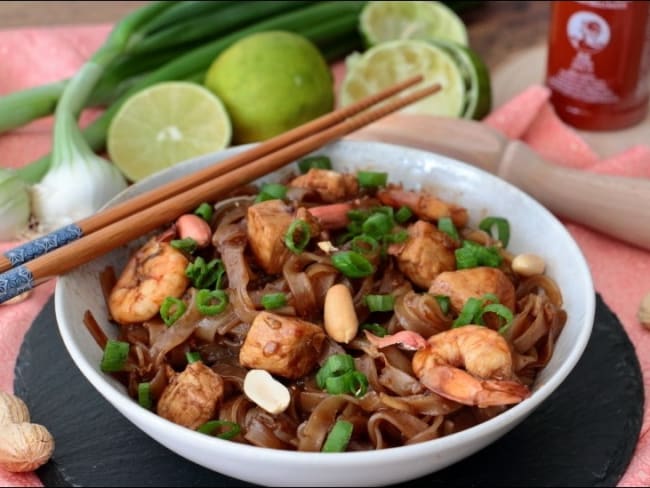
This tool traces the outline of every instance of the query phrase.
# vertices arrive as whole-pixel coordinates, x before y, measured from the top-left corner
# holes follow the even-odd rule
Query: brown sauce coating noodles
[[[140,385],[149,383],[152,407],[156,411],[162,401],[187,402],[187,410],[205,411],[205,405],[192,404],[211,394],[204,385],[219,384],[221,392],[207,418],[238,426],[230,441],[277,449],[320,451],[337,421],[349,422],[353,434],[343,450],[384,449],[436,439],[491,419],[527,397],[538,373],[548,362],[567,318],[558,284],[546,275],[520,276],[511,269],[512,255],[496,237],[466,224],[458,228],[459,236],[441,236],[438,224],[449,215],[461,224],[468,210],[423,192],[408,192],[391,183],[386,190],[352,185],[356,192],[337,201],[323,193],[322,183],[336,173],[310,170],[295,187],[288,178],[284,202],[255,201],[248,190],[217,205],[211,224],[214,233],[210,246],[192,251],[178,250],[195,266],[199,261],[222,267],[222,280],[202,287],[197,271],[186,271],[190,284],[182,295],[174,297],[185,309],[170,325],[163,311],[140,323],[119,323],[119,340],[129,344],[128,358],[121,371],[113,373],[137,402]],[[245,390],[249,365],[239,359],[258,355],[274,366],[269,370],[288,393],[288,403],[280,411],[270,412]],[[338,342],[327,335],[325,321],[338,328],[350,318],[323,316],[327,293],[336,283],[348,287],[358,329],[349,342]],[[483,249],[495,263],[470,266],[463,278],[441,283],[447,295],[431,294],[422,284],[429,283],[431,265],[454,275],[460,271],[448,270],[450,259],[460,267],[459,251],[472,246]],[[332,357],[349,356],[353,370],[364,379],[350,390],[331,392],[317,375]],[[493,308],[456,327],[462,311],[448,307],[461,296],[483,300],[480,306],[497,305],[500,296],[515,296],[512,320],[505,327],[506,315],[497,315]],[[136,268],[133,289],[139,294],[132,303],[111,305],[135,308],[147,294],[146,283],[155,278]],[[225,304],[217,313],[208,312],[218,299],[205,299],[206,293],[217,292],[219,284]],[[110,270],[102,274],[101,284],[107,297],[117,281]],[[103,348],[107,338],[98,335],[93,317],[85,317],[88,326]],[[271,296],[280,301],[268,311],[265,326],[258,322]],[[198,353],[206,368],[193,368],[189,375],[190,355]],[[498,270],[474,279],[471,270],[487,266]],[[167,243],[177,239],[173,225],[161,233]],[[295,380],[291,372],[298,364],[308,372]],[[206,419],[176,419],[172,422],[189,425]],[[372,305],[367,296],[379,296],[381,305]],[[319,192],[310,191],[311,180],[319,183]],[[176,396],[163,395],[173,383]],[[183,410],[167,403],[165,411]],[[489,281],[498,272],[501,281]],[[513,292],[503,291],[504,282]],[[305,340],[316,341],[306,348]]]

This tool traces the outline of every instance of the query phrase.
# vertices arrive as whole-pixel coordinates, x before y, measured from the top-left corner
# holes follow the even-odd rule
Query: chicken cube
[[[435,277],[444,271],[451,271],[456,269],[456,263],[454,251],[457,246],[455,242],[446,234],[427,222],[419,220],[408,228],[409,239],[402,244],[394,245],[389,248],[389,253],[396,256],[399,268],[412,282],[423,288],[428,288],[432,283]]]
[[[490,267],[478,267],[453,271],[447,271],[439,274],[429,288],[429,293],[448,296],[452,310],[459,314],[469,297],[480,298],[489,293],[498,296],[499,302],[514,312],[515,306],[515,287],[509,279],[501,269]]]
[[[293,317],[284,316],[267,312],[260,312],[253,321],[240,352],[239,360],[242,365],[252,369],[263,369],[271,373],[290,379],[296,379],[306,375],[312,370],[316,363],[326,339],[326,335],[322,327]]]
[[[157,404],[157,414],[175,423],[194,430],[212,418],[224,392],[224,383],[222,377],[199,360],[188,365],[183,372],[174,375],[164,391]]]
[[[289,184],[289,186],[304,188],[311,190],[319,195],[324,202],[332,203],[355,197],[358,191],[358,183],[356,177],[351,174],[340,173],[335,171],[322,169],[312,168],[305,174],[294,178]]]

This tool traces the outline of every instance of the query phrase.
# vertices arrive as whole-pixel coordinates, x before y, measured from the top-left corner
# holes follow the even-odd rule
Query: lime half
[[[451,41],[447,41],[440,39],[429,41],[447,52],[455,59],[457,65],[462,71],[466,86],[465,105],[463,112],[463,117],[470,119],[480,120],[490,112],[492,105],[492,96],[491,81],[489,71],[487,67],[478,54],[470,48]]]
[[[107,137],[107,149],[110,158],[129,180],[137,181],[185,160],[225,148],[230,144],[232,130],[229,116],[220,99],[208,89],[194,83],[180,82],[163,82],[144,89],[130,97],[117,112],[109,127]]]
[[[426,40],[439,38],[453,41],[464,45],[468,45],[468,36],[466,26],[457,14],[443,3],[435,1],[368,1],[361,13],[359,29],[367,47],[371,47],[383,42],[410,39]]]
[[[457,117],[463,117],[465,104],[466,86],[463,72],[449,53],[444,49],[429,42],[414,40],[384,42],[362,53],[354,53],[346,58],[346,74],[341,85],[340,97],[343,107],[408,78],[419,74],[423,76],[425,84],[440,83],[442,90],[402,109],[401,112]],[[419,84],[410,90],[421,88],[423,84]]]

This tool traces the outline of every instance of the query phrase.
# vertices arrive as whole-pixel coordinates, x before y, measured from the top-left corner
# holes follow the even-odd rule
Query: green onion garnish
[[[484,231],[493,236],[492,232],[492,228],[496,225],[497,233],[497,238],[502,244],[505,249],[508,244],[510,236],[510,229],[509,222],[506,218],[490,216],[483,219],[479,224],[479,228]]]
[[[287,191],[287,187],[281,184],[273,183],[265,183],[262,187],[258,195],[255,200],[255,203],[263,202],[264,201],[277,199],[281,200],[285,198]]]
[[[505,306],[501,304],[497,303],[487,304],[482,310],[481,313],[481,317],[487,312],[492,312],[499,316],[499,317],[503,319],[503,323],[500,327],[498,332],[502,334],[506,332],[512,322],[514,317],[512,312]],[[481,321],[482,324],[482,318]]]
[[[388,334],[388,330],[384,327],[376,323],[365,323],[360,326],[360,329],[369,331],[373,334],[379,337],[383,337]]]
[[[392,243],[400,243],[405,242],[408,238],[408,232],[404,230],[398,230],[400,231],[389,234],[385,234],[382,238],[384,242],[389,244]]]
[[[365,257],[358,253],[353,251],[342,251],[331,256],[332,265],[338,270],[346,276],[352,278],[359,278],[371,275],[375,272],[373,265]]]
[[[366,304],[371,312],[379,312],[392,311],[394,307],[395,300],[394,295],[366,295],[365,300]]]
[[[349,220],[353,222],[355,221],[362,222],[366,219],[367,219],[369,215],[368,211],[364,210],[356,209],[352,209],[347,212],[347,216]]]
[[[361,187],[370,188],[385,186],[387,182],[388,178],[388,174],[384,172],[358,171],[357,178],[358,182]]]
[[[476,323],[476,319],[480,316],[483,305],[483,301],[474,297],[470,297],[465,303],[458,317],[454,321],[451,328],[454,328],[474,323]]]
[[[221,279],[225,271],[223,263],[220,259],[214,259],[207,263],[205,261],[200,255],[191,263],[187,267],[185,272],[186,276],[190,279],[194,287],[200,289],[207,289],[216,284],[216,287],[219,288],[221,284]]]
[[[118,372],[123,370],[128,357],[130,347],[129,343],[109,339],[106,344],[100,365],[100,369],[105,372]]]
[[[395,214],[395,220],[399,223],[404,223],[406,222],[412,217],[413,213],[410,208],[406,206],[402,206]]]
[[[363,222],[362,227],[363,233],[375,238],[378,238],[390,232],[394,224],[391,218],[387,215],[383,213],[374,213]]]
[[[191,364],[202,360],[200,353],[195,351],[196,352],[188,352],[186,353],[186,357],[188,364]]]
[[[326,385],[327,378],[334,376],[339,376],[351,371],[355,371],[355,366],[353,357],[347,354],[335,354],[328,357],[326,361],[316,374],[316,381],[319,388],[324,389]]]
[[[379,249],[379,244],[376,239],[368,235],[361,234],[357,236],[352,239],[351,244],[351,249],[355,252],[362,254],[371,254],[375,252]]]
[[[331,162],[329,157],[322,155],[320,156],[315,156],[307,157],[298,162],[298,168],[303,175],[313,168],[318,169],[322,169],[331,170],[332,168]]]
[[[325,388],[328,393],[334,395],[351,393],[356,397],[362,397],[367,392],[368,380],[364,374],[358,371],[355,370],[351,371],[347,371],[341,375],[331,376],[327,377],[325,381]]]
[[[297,219],[292,222],[287,231],[284,238],[284,242],[287,248],[289,248],[293,253],[298,254],[302,252],[310,241],[311,237],[309,225],[303,219]],[[295,236],[297,230],[299,234],[298,242],[295,241]]]
[[[150,383],[148,382],[138,383],[138,401],[141,406],[146,409],[151,409],[152,405],[152,398],[150,388]]]
[[[206,222],[211,223],[213,215],[213,208],[210,204],[206,203],[202,203],[194,212],[194,214],[199,216],[205,220]]]
[[[213,435],[217,429],[227,428],[227,430],[217,433],[216,436],[222,439],[229,440],[237,436],[241,431],[241,427],[237,423],[221,420],[211,420],[198,427],[196,431],[208,435]]]
[[[461,248],[455,250],[456,265],[457,269],[464,269],[481,266],[499,267],[502,261],[502,257],[497,248],[492,246],[486,247],[468,240],[464,240]]]
[[[183,301],[178,298],[173,297],[169,296],[170,297],[166,297],[161,306],[160,311],[160,315],[163,320],[168,327],[172,325],[177,319],[181,317],[186,310],[186,305]]]
[[[210,316],[218,314],[224,311],[228,304],[228,296],[224,290],[214,290],[202,289],[197,292],[196,299],[196,304],[198,311],[204,315]]]
[[[197,248],[197,242],[193,239],[188,237],[183,239],[170,241],[170,245],[174,248],[181,251],[185,252],[189,254],[193,253]]]
[[[353,423],[343,420],[338,420],[329,433],[322,447],[321,452],[341,452],[345,451],[353,433]]]
[[[270,293],[272,294],[267,294],[262,297],[261,302],[262,306],[267,310],[270,310],[280,308],[287,304],[287,299],[285,293]]]
[[[457,230],[451,218],[449,217],[443,217],[438,220],[438,229],[443,232],[444,232],[454,239],[459,240],[460,238]]]
[[[448,296],[440,295],[434,295],[434,297],[438,303],[439,306],[443,314],[448,314],[450,307],[450,299]]]

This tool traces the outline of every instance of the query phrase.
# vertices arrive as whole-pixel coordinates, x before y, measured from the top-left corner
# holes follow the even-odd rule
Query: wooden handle
[[[529,194],[556,215],[584,225],[626,242],[650,250],[650,180],[598,174],[583,170],[571,169],[548,163],[528,146],[520,141],[512,141],[506,146],[497,174]]]

